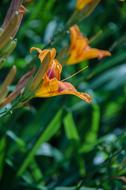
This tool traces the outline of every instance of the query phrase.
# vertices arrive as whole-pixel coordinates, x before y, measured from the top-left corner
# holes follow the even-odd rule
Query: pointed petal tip
[[[105,51],[105,56],[111,56],[112,55],[111,52],[107,51]]]
[[[112,55],[111,52],[103,50],[101,50],[101,51],[98,58],[101,59],[105,57],[108,57]]]
[[[89,94],[85,93],[76,92],[78,93],[76,95],[86,102],[89,103],[93,102],[92,101],[92,98]]]

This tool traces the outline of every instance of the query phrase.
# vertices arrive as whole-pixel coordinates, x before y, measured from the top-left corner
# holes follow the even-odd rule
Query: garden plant
[[[126,0],[0,0],[0,19],[1,23],[0,32],[0,190],[126,190],[126,80]]]

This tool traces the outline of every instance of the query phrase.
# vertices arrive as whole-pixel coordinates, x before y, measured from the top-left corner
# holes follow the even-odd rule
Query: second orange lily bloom
[[[100,59],[107,56],[109,56],[112,54],[109,51],[101,50],[95,48],[91,48],[89,45],[89,40],[84,36],[83,35],[80,31],[79,27],[76,25],[75,25],[71,27],[70,30],[71,44],[70,44],[68,59],[66,63],[69,64],[74,64],[87,60],[95,58],[99,58]]]
[[[38,97],[48,97],[60,95],[69,94],[74,95],[89,103],[91,102],[91,96],[86,93],[84,93],[78,92],[72,84],[67,82],[63,82],[61,79],[62,65],[57,61],[59,60],[55,59],[56,54],[56,50],[54,48],[51,50],[42,50],[38,48],[33,48],[35,47],[31,48],[31,52],[33,50],[37,50],[39,54],[39,58],[42,64],[44,57],[48,54],[46,53],[50,53],[50,58],[51,56],[50,62],[48,68],[43,77],[43,81],[41,85],[36,92],[35,96]]]

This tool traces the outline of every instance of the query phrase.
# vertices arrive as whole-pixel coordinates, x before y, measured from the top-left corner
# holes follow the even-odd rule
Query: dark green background
[[[24,107],[17,110],[5,117],[1,118],[0,123],[0,190],[35,190],[39,189],[44,190],[94,190],[98,189],[111,190],[119,190],[126,189],[125,183],[117,177],[126,175],[126,84],[126,1],[122,2],[115,0],[107,0],[101,2],[91,15],[79,24],[82,32],[90,39],[98,34],[96,39],[91,43],[92,47],[110,50],[112,54],[111,58],[106,58],[102,60],[96,60],[88,61],[72,66],[64,66],[63,71],[62,78],[68,77],[80,69],[88,65],[88,69],[68,80],[76,86],[79,91],[85,91],[93,96],[93,102],[89,105],[78,98],[68,95],[43,99],[37,98],[32,100]],[[32,46],[43,47],[58,30],[63,28],[74,9],[75,1],[65,0],[34,0],[31,4],[27,6],[28,10],[24,18],[19,31],[17,34],[18,43],[16,48],[12,55],[6,60],[4,68],[0,72],[0,79],[1,83],[12,65],[16,65],[18,70],[15,82],[32,66],[29,63],[33,56],[28,52]],[[5,0],[1,0],[0,5],[0,23],[2,24],[5,14],[9,5],[9,1]],[[54,45],[58,53],[62,47],[68,45],[69,39],[69,34],[67,34]],[[21,174],[18,178],[16,175],[20,170],[23,164],[29,158],[28,165]],[[33,65],[39,64],[37,58]],[[28,155],[33,153],[33,157]]]

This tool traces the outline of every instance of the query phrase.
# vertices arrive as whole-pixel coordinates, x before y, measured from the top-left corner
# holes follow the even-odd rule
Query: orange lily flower
[[[76,7],[78,10],[81,10],[85,8],[85,6],[92,2],[94,0],[77,0]]]
[[[41,62],[41,64],[43,60],[46,55],[50,52],[51,59],[49,64],[48,68],[43,77],[43,81],[41,86],[40,86],[36,92],[35,96],[38,97],[48,97],[60,95],[69,94],[77,96],[83,100],[89,103],[91,102],[91,98],[89,94],[78,92],[75,88],[71,83],[61,81],[60,78],[61,78],[62,66],[58,61],[59,60],[55,59],[56,51],[54,48],[51,50],[42,50],[38,48],[33,48],[35,47],[31,48],[31,52],[33,50],[37,50],[39,54],[39,58]]]
[[[67,61],[67,64],[75,64],[85,60],[96,58],[99,58],[100,59],[106,56],[110,56],[112,54],[108,51],[100,50],[95,48],[91,48],[89,45],[89,42],[87,38],[82,35],[80,31],[78,26],[76,25],[75,25],[71,27],[70,30],[71,44],[69,50],[69,57]]]

